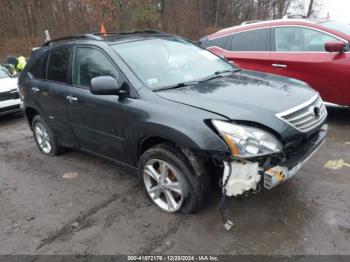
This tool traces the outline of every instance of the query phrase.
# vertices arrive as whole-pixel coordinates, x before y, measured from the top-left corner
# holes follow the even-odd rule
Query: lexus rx
[[[261,186],[270,189],[293,176],[320,146],[326,137],[326,130],[323,126],[327,112],[322,100],[316,92],[303,82],[278,76],[241,70],[221,58],[183,38],[155,31],[129,33],[84,35],[59,39],[49,42],[33,53],[28,65],[20,77],[20,89],[24,99],[25,114],[41,153],[52,156],[61,153],[64,148],[74,148],[107,158],[137,170],[147,196],[160,208],[168,212],[181,212],[188,213],[196,210],[204,203],[209,191],[211,181],[222,180],[223,193],[229,196],[237,196],[249,191],[259,191]]]

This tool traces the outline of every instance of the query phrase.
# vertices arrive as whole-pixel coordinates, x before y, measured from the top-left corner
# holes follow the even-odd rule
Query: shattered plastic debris
[[[73,222],[71,225],[72,228],[78,228],[80,224],[78,223],[80,222],[75,221],[77,222]]]
[[[26,221],[29,222],[34,220],[36,218],[33,216],[29,216],[31,217],[27,217]]]
[[[143,223],[143,226],[147,228],[152,224],[149,223]]]
[[[343,159],[338,159],[340,160],[331,160],[326,163],[325,168],[333,170],[339,170],[343,168],[344,167],[350,167],[350,164],[346,163]]]
[[[78,177],[78,173],[76,172],[70,172],[63,174],[63,178],[66,179],[76,179]]]

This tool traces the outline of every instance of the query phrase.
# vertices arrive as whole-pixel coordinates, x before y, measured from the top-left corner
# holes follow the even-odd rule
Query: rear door
[[[66,100],[65,98],[70,80],[69,78],[70,62],[72,54],[72,47],[60,47],[44,54],[41,59],[38,60],[36,65],[34,65],[31,74],[33,79],[31,89],[34,104],[39,111],[41,115],[61,142],[62,143],[70,146],[75,144],[76,142],[69,124],[68,114],[66,106]]]
[[[349,56],[348,52],[343,54],[326,52],[325,47],[326,42],[343,41],[335,36],[329,34],[325,32],[306,27],[298,26],[283,26],[274,28],[272,36],[273,50],[271,53],[271,63],[272,73],[298,79],[306,82],[319,92],[324,100],[328,102],[340,104],[345,101],[344,95],[349,94],[349,90],[348,86],[349,80],[349,71],[348,66]]]
[[[228,60],[233,62],[243,69],[260,71],[265,72],[271,72],[270,53],[271,48],[270,39],[270,28],[264,28],[262,29],[256,29],[237,33],[233,34],[227,42],[225,47],[220,50],[216,47],[208,48],[211,50],[224,56]]]
[[[127,162],[129,156],[125,147],[125,139],[122,133],[124,129],[120,120],[120,116],[125,106],[119,101],[118,96],[98,96],[90,93],[90,84],[92,78],[100,76],[113,76],[118,82],[122,81],[122,76],[110,57],[99,48],[90,46],[77,46],[75,52],[73,66],[72,86],[68,88],[67,96],[69,116],[71,125],[81,148],[105,156],[125,162]]]

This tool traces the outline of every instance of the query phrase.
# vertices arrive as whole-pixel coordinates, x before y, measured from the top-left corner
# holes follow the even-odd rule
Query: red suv
[[[350,38],[350,25],[328,20],[287,19],[248,23],[219,31],[200,40],[202,46],[221,56],[245,69],[265,72],[295,78],[306,82],[319,92],[324,100],[331,104],[350,106],[350,48],[349,44]]]

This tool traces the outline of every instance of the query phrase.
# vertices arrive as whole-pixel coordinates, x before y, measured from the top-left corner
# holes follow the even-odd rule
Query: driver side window
[[[86,87],[90,87],[91,79],[95,77],[102,76],[110,76],[114,77],[118,82],[119,78],[119,74],[115,67],[107,58],[104,54],[96,49],[87,47],[78,47],[76,50],[74,62],[73,85],[83,86]]]
[[[299,27],[279,27],[275,29],[276,51],[279,52],[325,52],[325,43],[339,41],[338,39],[327,34],[319,31],[307,28]]]

